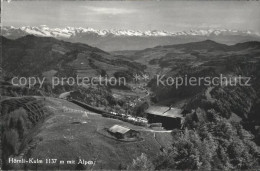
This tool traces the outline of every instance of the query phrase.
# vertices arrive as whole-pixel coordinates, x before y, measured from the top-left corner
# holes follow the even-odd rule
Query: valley
[[[76,164],[62,165],[50,165],[32,164],[11,165],[6,162],[10,156],[16,158],[34,158],[42,159],[51,158],[63,160],[80,160],[92,161],[96,164],[83,166],[86,169],[124,169],[131,168],[133,160],[144,154],[155,169],[240,169],[244,168],[249,169],[259,165],[259,98],[259,92],[260,42],[253,41],[231,45],[222,44],[209,40],[181,44],[163,45],[141,50],[107,52],[97,48],[81,43],[72,43],[48,37],[37,37],[33,35],[28,35],[14,40],[2,37],[2,52],[3,56],[1,86],[1,122],[3,141],[8,148],[1,151],[4,168],[51,169],[74,169],[81,166]],[[10,81],[14,76],[19,77],[35,76],[40,78],[45,77],[49,80],[53,77],[94,77],[98,76],[119,78],[124,77],[126,81],[126,85],[92,85],[86,86],[65,84],[52,87],[51,82],[45,82],[42,87],[14,86]],[[251,87],[233,86],[179,85],[181,87],[157,85],[156,75],[165,75],[165,79],[169,77],[197,78],[204,77],[217,78],[221,73],[229,79],[240,76],[251,77]],[[115,138],[106,130],[116,125],[141,133],[139,141],[129,142]],[[172,113],[174,119],[182,116],[181,127],[173,124],[174,129],[165,129],[162,123],[151,123],[148,116],[150,106],[161,117],[166,117]],[[72,101],[85,104],[95,111],[85,108]],[[136,124],[138,119],[144,122],[149,122],[143,126]],[[244,153],[239,153],[236,149],[240,149]],[[237,157],[228,154],[235,153]],[[192,156],[197,157],[196,161]]]

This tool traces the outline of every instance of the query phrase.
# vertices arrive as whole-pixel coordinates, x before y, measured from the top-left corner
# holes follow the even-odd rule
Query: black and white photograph
[[[150,0],[1,0],[0,21],[1,26],[0,49],[0,170],[133,170],[142,171],[165,170],[218,170],[222,171],[237,170],[260,170],[260,1],[236,1],[192,0],[188,1]]]

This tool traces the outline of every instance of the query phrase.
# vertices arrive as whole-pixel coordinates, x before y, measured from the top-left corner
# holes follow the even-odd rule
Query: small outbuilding
[[[136,138],[138,137],[140,133],[137,131],[130,129],[130,128],[119,125],[115,125],[113,126],[107,130],[118,139],[127,139]]]

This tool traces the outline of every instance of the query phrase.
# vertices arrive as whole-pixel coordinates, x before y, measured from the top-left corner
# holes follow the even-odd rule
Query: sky
[[[172,32],[196,29],[226,29],[249,30],[260,32],[260,2],[255,1],[180,1],[12,1],[2,3],[2,24],[6,26],[13,26],[17,27],[26,26],[35,26],[46,25],[50,27],[54,27],[63,28],[68,26],[73,27],[90,27],[96,29],[127,29],[144,31],[147,30],[163,30]]]

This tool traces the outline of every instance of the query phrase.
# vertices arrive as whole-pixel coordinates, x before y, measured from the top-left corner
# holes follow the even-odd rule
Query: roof
[[[183,117],[181,113],[182,111],[182,109],[170,107],[160,106],[150,106],[146,111],[147,114],[157,115],[162,116],[174,118],[181,118]]]
[[[131,130],[131,129],[128,128],[123,126],[117,125],[115,125],[110,128],[109,129],[110,132],[117,133],[125,134],[127,132]]]

